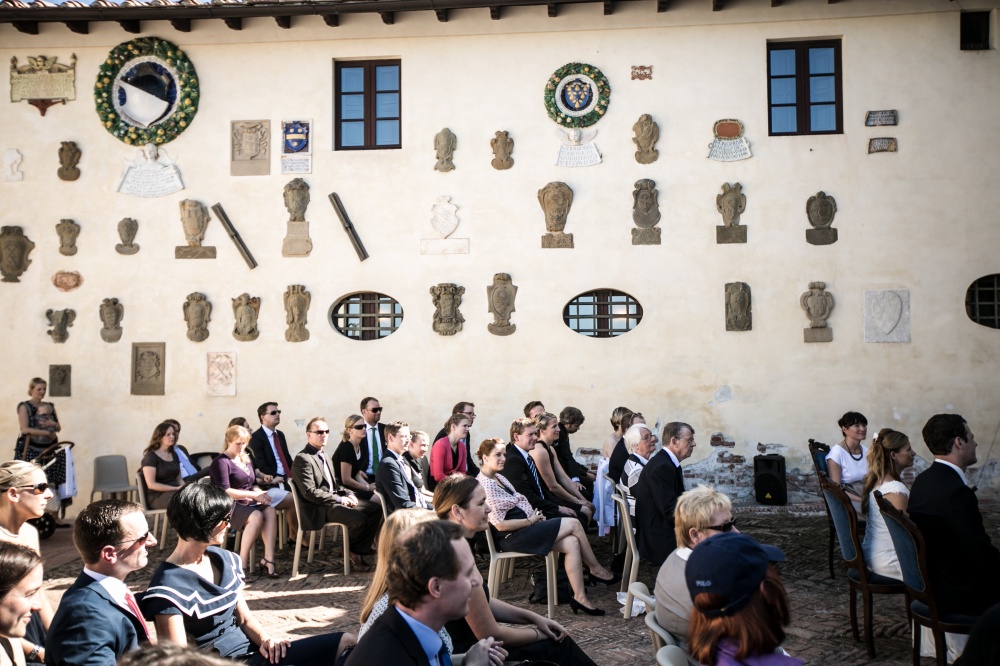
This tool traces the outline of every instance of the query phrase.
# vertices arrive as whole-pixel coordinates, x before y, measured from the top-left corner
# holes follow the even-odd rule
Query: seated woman
[[[448,434],[435,442],[431,448],[429,461],[430,471],[428,482],[428,490],[432,492],[438,482],[452,473],[467,474],[467,452],[463,442],[468,435],[468,431],[471,424],[470,418],[462,413],[451,415],[444,425],[444,429]]]
[[[277,518],[270,495],[255,485],[255,471],[246,448],[250,438],[250,430],[238,425],[227,428],[225,435],[225,447],[222,453],[214,459],[210,467],[211,483],[223,490],[236,504],[229,522],[233,530],[243,530],[240,548],[240,558],[245,564],[249,557],[254,540],[261,534],[264,550],[264,556],[259,565],[270,578],[277,578],[274,568],[274,549],[277,531]]]
[[[635,502],[633,490],[643,469],[656,449],[655,436],[645,423],[636,423],[627,430],[623,438],[626,446],[630,452],[624,467],[621,483],[627,487],[628,491],[627,499],[629,503],[630,513],[634,519],[635,513]]]
[[[429,506],[433,498],[433,494],[423,483],[423,471],[420,461],[427,454],[429,447],[429,434],[420,430],[416,430],[411,432],[411,439],[404,451],[402,457],[411,469],[411,477],[416,488],[424,497]]]
[[[481,585],[474,588],[470,597],[468,613],[464,619],[448,622],[446,626],[454,644],[455,652],[465,652],[479,640],[492,636],[503,644],[511,661],[525,661],[541,660],[554,662],[563,666],[597,666],[570,637],[563,626],[538,614],[491,597],[485,581]],[[433,504],[439,518],[459,524],[468,539],[488,528],[487,515],[489,511],[485,491],[475,478],[456,474],[442,480],[435,489]]]
[[[859,412],[846,412],[838,422],[844,436],[841,442],[831,448],[826,457],[829,478],[832,482],[841,486],[855,504],[855,508],[859,508],[863,493],[863,480],[867,471],[866,455],[868,450],[862,444],[867,435],[867,419]]]
[[[575,511],[583,524],[588,525],[594,514],[594,505],[585,499],[581,492],[582,486],[573,482],[565,472],[555,452],[560,433],[558,420],[556,416],[550,413],[544,413],[535,417],[535,422],[538,432],[538,439],[535,447],[529,454],[535,463],[538,473],[546,487],[559,504],[569,507]]]
[[[242,594],[244,579],[240,559],[234,554],[219,547],[224,541],[234,509],[233,501],[222,489],[212,485],[199,483],[186,486],[173,497],[167,509],[167,517],[178,535],[178,544],[168,558],[157,568],[141,601],[141,608],[146,619],[155,621],[158,641],[185,645],[190,641],[204,651],[216,651],[220,656],[245,662],[254,666],[264,666],[268,664],[303,665],[335,662],[337,656],[356,642],[354,635],[337,632],[313,636],[293,641],[271,637],[250,610]]]
[[[890,535],[872,494],[877,489],[895,508],[905,512],[908,504],[909,490],[901,481],[900,473],[913,465],[915,456],[907,435],[889,428],[883,428],[874,439],[868,455],[868,471],[864,478],[862,508],[868,518],[863,545],[865,560],[869,568],[875,573],[899,580],[902,576],[901,567]]]
[[[28,547],[7,542],[0,542],[0,666],[24,666],[26,660],[18,642],[24,637],[32,614],[41,610],[42,585],[43,581],[42,559],[36,551]]]
[[[141,459],[141,469],[146,488],[146,496],[150,509],[165,509],[174,493],[183,485],[180,462],[174,451],[177,434],[175,427],[170,423],[165,421],[156,426]]]
[[[621,580],[621,576],[613,574],[599,563],[594,555],[581,523],[574,518],[567,517],[548,519],[533,509],[525,496],[516,492],[511,484],[499,472],[503,470],[506,458],[506,446],[501,439],[487,439],[482,442],[477,453],[483,462],[477,480],[483,486],[490,510],[489,521],[499,534],[495,540],[498,550],[546,555],[552,550],[566,554],[564,565],[574,596],[569,603],[575,615],[580,609],[589,615],[604,615],[605,610],[593,607],[586,595],[583,573],[583,563],[590,568],[589,580],[591,584],[598,583],[613,585]]]
[[[336,449],[332,457],[334,472],[337,481],[355,493],[360,499],[371,500],[375,489],[374,482],[369,483],[365,473],[367,458],[367,449],[365,444],[366,428],[364,419],[359,415],[354,414],[347,417],[342,435],[342,440]]]
[[[623,438],[625,432],[632,424],[634,414],[628,407],[618,407],[612,412],[611,421],[614,431],[605,442],[603,448],[603,456],[609,459],[608,475],[612,478],[614,483],[620,482],[621,477],[628,454]]]
[[[690,655],[697,663],[710,666],[737,666],[741,665],[774,666],[802,666],[803,660],[788,656],[780,647],[785,637],[784,629],[790,622],[789,601],[776,567],[770,565],[771,561],[784,561],[784,554],[774,546],[762,546],[748,536],[734,532],[712,536],[693,549],[685,570],[688,590],[693,602],[689,634]]]

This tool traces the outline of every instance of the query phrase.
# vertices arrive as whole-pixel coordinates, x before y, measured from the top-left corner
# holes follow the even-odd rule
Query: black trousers
[[[347,507],[339,504],[326,506],[325,521],[342,523],[347,526],[349,536],[350,552],[359,555],[366,555],[371,554],[374,540],[383,521],[381,506],[373,502],[359,499],[357,508]]]

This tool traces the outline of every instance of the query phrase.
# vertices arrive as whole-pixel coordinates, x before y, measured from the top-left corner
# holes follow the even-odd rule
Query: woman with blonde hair
[[[874,439],[868,454],[868,471],[864,478],[862,509],[868,517],[863,546],[863,551],[867,565],[875,573],[899,580],[902,576],[901,567],[890,535],[872,494],[877,489],[895,508],[905,512],[908,504],[909,490],[901,481],[900,473],[913,465],[915,456],[907,435],[889,428],[883,428]]]
[[[555,453],[560,431],[557,417],[550,413],[544,413],[535,417],[534,421],[538,431],[538,439],[535,447],[529,454],[534,462],[542,481],[557,503],[574,510],[583,524],[588,525],[595,512],[595,506],[583,497],[580,491],[582,486],[573,482],[563,469]]]
[[[337,447],[331,458],[336,479],[343,485],[354,492],[359,498],[368,500],[372,499],[375,488],[374,482],[369,483],[365,471],[367,467],[366,425],[362,416],[353,413],[346,419],[341,442]]]
[[[175,426],[168,421],[163,421],[155,427],[149,442],[144,451],[140,466],[145,484],[147,501],[151,509],[165,509],[174,493],[184,484],[182,477],[180,461],[174,450],[178,434]]]

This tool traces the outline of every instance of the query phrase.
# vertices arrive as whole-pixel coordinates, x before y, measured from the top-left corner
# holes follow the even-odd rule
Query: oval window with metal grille
[[[401,305],[390,296],[373,292],[357,292],[343,297],[331,306],[328,313],[328,321],[336,331],[349,338],[356,340],[373,340],[387,337],[396,331],[402,323],[403,313]]]
[[[582,335],[601,338],[614,337],[626,333],[636,327],[642,318],[642,307],[634,297],[626,293],[610,289],[599,289],[579,294],[567,303],[563,311],[564,323],[572,330]]]
[[[966,296],[966,311],[969,318],[975,323],[992,328],[1000,328],[1000,274],[992,274],[978,278],[969,286]]]

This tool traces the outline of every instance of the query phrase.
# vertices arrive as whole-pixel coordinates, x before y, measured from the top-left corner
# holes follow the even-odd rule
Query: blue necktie
[[[528,465],[537,486],[539,495],[544,498],[544,495],[541,484],[536,465],[530,455],[527,455],[527,461]]]
[[[443,645],[438,653],[438,658],[439,666],[451,666],[452,664],[451,658],[447,648],[445,645]]]

